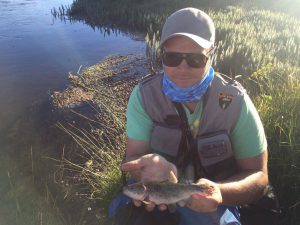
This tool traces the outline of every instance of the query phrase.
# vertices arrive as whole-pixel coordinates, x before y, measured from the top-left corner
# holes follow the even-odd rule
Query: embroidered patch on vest
[[[233,95],[224,93],[219,93],[219,106],[224,110],[231,104],[233,97]]]

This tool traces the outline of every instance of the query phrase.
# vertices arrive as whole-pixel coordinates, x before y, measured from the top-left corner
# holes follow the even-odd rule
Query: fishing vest
[[[245,91],[239,83],[234,80],[229,78],[225,80],[220,74],[215,73],[214,79],[203,98],[203,107],[202,114],[200,118],[200,125],[195,139],[197,146],[197,151],[203,172],[202,177],[206,177],[216,181],[224,179],[235,173],[236,169],[236,163],[234,157],[230,139],[230,134],[234,128],[238,120],[242,108]],[[146,112],[153,122],[153,127],[150,139],[150,151],[157,153],[165,157],[170,161],[176,164],[175,158],[178,158],[179,147],[183,132],[182,122],[172,101],[163,94],[162,87],[162,74],[157,74],[145,78],[139,84],[143,105]]]

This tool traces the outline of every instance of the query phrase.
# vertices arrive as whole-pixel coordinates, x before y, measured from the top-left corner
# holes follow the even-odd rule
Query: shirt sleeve
[[[144,109],[141,95],[140,90],[138,84],[133,90],[129,99],[126,116],[127,116],[126,129],[127,136],[132,139],[143,141],[149,141],[152,129],[152,121]]]
[[[260,154],[267,149],[267,142],[263,126],[261,120],[255,107],[248,95],[245,95],[244,101],[240,115],[237,123],[231,135],[231,139],[235,156],[238,159],[243,159],[252,157],[256,156]]]

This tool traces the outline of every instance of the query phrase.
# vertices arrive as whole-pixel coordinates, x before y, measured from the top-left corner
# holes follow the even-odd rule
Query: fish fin
[[[178,181],[177,177],[176,176],[173,171],[170,171],[170,175],[168,181],[172,183],[177,183]]]
[[[158,181],[154,181],[144,182],[147,183],[178,183],[178,180],[176,176],[173,171],[170,171],[170,173],[168,177],[169,178],[164,179],[166,180]],[[142,184],[144,183],[142,182],[141,182]]]

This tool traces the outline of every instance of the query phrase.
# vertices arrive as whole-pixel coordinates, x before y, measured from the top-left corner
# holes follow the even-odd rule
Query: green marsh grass
[[[252,74],[246,80],[247,85],[252,92],[252,96],[256,105],[264,125],[268,140],[269,150],[269,171],[270,179],[275,188],[281,204],[287,212],[289,220],[287,224],[297,224],[299,220],[300,200],[300,140],[299,136],[300,128],[299,124],[300,100],[300,70],[295,70],[284,65],[275,67],[271,64],[268,64]]]
[[[103,117],[97,122],[85,117],[85,119],[89,120],[91,125],[91,131],[76,127],[71,124],[64,126],[61,124],[57,125],[72,137],[83,152],[72,157],[68,158],[62,158],[59,163],[61,168],[60,171],[61,180],[71,176],[72,183],[80,187],[78,190],[78,196],[82,196],[86,199],[97,201],[97,217],[99,224],[103,224],[107,215],[108,205],[116,194],[120,191],[121,185],[121,175],[120,166],[124,152],[125,147],[124,134],[119,130],[124,130],[124,127],[118,127],[125,122],[115,121],[115,117],[108,123],[101,123],[101,129],[97,128],[100,121],[103,121]]]

